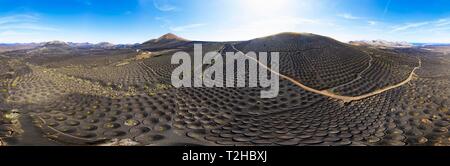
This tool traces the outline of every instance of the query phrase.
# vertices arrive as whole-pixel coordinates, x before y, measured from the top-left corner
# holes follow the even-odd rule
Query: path
[[[325,96],[336,99],[341,100],[346,103],[347,102],[355,101],[370,97],[384,92],[401,86],[407,83],[412,80],[413,77],[416,76],[415,71],[420,68],[421,68],[422,64],[420,59],[418,57],[419,65],[412,70],[408,78],[401,82],[394,85],[388,86],[363,95],[357,96],[344,96],[335,94],[325,90],[319,90],[309,87],[294,79],[278,72],[273,70],[260,62],[256,59],[248,56],[246,55],[241,51],[236,49],[234,45],[230,46],[236,51],[241,53],[246,56],[246,57],[255,61],[261,66],[265,68],[274,74],[278,75],[280,77],[289,81],[307,91]]]

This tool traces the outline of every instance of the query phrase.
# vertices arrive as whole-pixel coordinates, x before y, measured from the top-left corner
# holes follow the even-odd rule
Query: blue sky
[[[188,39],[195,40],[221,41],[238,40],[245,40],[287,31],[296,32],[309,32],[332,37],[341,41],[382,39],[394,41],[450,43],[450,0],[266,0],[118,0],[0,0],[0,43],[29,42],[38,42],[54,40],[77,42],[99,42],[106,41],[116,43],[139,43],[159,36],[166,33],[171,32]]]

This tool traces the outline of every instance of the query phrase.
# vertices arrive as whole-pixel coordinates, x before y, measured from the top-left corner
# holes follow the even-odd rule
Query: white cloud
[[[13,15],[0,17],[0,30],[26,30],[45,31],[58,31],[56,30],[58,29],[47,26],[39,24],[40,17],[34,14],[22,14],[18,15]]]
[[[368,21],[367,23],[370,25],[377,25],[379,23],[376,21]]]
[[[3,42],[34,41],[38,40],[37,36],[41,35],[44,32],[52,32],[59,31],[59,29],[41,23],[41,18],[36,14],[20,14],[16,15],[0,16],[0,41]]]
[[[0,17],[0,25],[7,24],[15,23],[26,22],[36,22],[38,19],[39,18],[35,15],[21,14],[19,15],[13,15]]]
[[[399,32],[414,29],[415,31],[413,32],[416,32],[423,31],[421,32],[428,31],[426,32],[435,31],[449,30],[448,26],[450,25],[450,19],[446,18],[442,18],[442,19],[427,21],[411,23],[409,23],[401,25],[394,26],[392,27],[393,29],[389,32]]]
[[[30,33],[26,32],[28,33],[15,31],[9,30],[5,31],[0,32],[0,36],[4,37],[7,36],[18,36],[31,35],[35,33]]]
[[[401,37],[408,41],[432,42],[450,43],[450,35],[449,37],[450,31],[450,18],[443,18],[441,19],[431,20],[419,22],[411,23],[404,24],[391,27],[392,29],[389,33],[397,32],[401,32]]]
[[[173,31],[185,31],[200,27],[207,25],[205,24],[201,23],[197,23],[195,24],[191,24],[179,26],[174,27],[170,27],[170,30]]]
[[[442,27],[438,27],[429,29],[426,31],[431,32],[443,32],[450,33],[450,26],[446,26],[444,27],[443,25]]]
[[[345,19],[354,20],[361,19],[361,17],[353,16],[352,14],[346,13],[341,13],[343,14],[338,14],[338,16],[344,18]]]
[[[447,19],[439,19],[439,20],[435,22],[435,25],[439,27],[446,26],[450,25],[450,19],[449,19],[445,18]]]
[[[415,23],[409,23],[402,25],[398,26],[394,26],[392,30],[391,31],[391,32],[395,32],[404,31],[409,29],[421,27],[427,25],[431,23],[429,22],[417,22]]]
[[[169,11],[173,11],[177,9],[177,7],[173,5],[167,0],[153,0],[153,4],[155,8],[161,11],[165,11],[165,12]]]

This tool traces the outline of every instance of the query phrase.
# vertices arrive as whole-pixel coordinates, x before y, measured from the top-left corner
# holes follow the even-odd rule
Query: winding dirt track
[[[346,85],[349,85],[361,79],[362,79],[362,74],[366,72],[371,68],[373,61],[374,60],[372,56],[368,54],[368,55],[370,59],[368,65],[364,70],[359,73],[358,72],[357,78],[353,79],[353,80],[343,84],[339,85],[335,87],[330,88],[326,91],[333,91],[340,87],[342,87]]]
[[[401,82],[394,85],[388,86],[384,88],[376,90],[372,92],[363,95],[357,96],[344,96],[335,94],[326,90],[319,90],[309,87],[294,79],[278,72],[273,70],[264,64],[263,64],[256,59],[248,56],[241,51],[237,49],[236,49],[234,45],[230,46],[236,51],[241,53],[246,56],[246,57],[255,61],[261,66],[265,68],[271,72],[277,75],[282,78],[287,80],[307,91],[325,96],[335,99],[341,100],[342,101],[346,103],[348,102],[355,101],[370,97],[384,92],[401,86],[411,81],[416,74],[415,73],[416,70],[422,67],[422,63],[419,57],[418,59],[417,57],[419,65],[415,67],[414,68],[411,72],[408,78]]]

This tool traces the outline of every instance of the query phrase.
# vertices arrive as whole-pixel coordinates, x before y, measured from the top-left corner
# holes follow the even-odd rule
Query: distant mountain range
[[[363,40],[361,41],[351,41],[348,43],[352,45],[363,46],[381,47],[405,48],[412,47],[414,46],[414,45],[410,43],[406,42],[395,42],[383,40]]]
[[[381,47],[394,48],[402,48],[417,47],[436,46],[450,46],[450,43],[418,43],[400,42],[391,41],[381,40],[363,40],[359,41],[351,41],[348,43],[352,45],[363,46]]]
[[[126,48],[136,46],[140,44],[114,44],[106,42],[102,42],[94,44],[92,43],[76,43],[72,42],[54,41],[49,41],[51,42],[31,43],[0,43],[0,52],[12,51],[17,50],[28,49],[32,49],[40,47],[69,47],[74,48],[93,49],[97,49],[95,48],[102,49],[109,49],[122,48]]]
[[[30,43],[22,44],[24,43],[7,44],[1,44],[0,42],[0,53],[3,52],[18,50],[25,49],[30,49],[35,48],[41,45],[42,44],[36,43]]]
[[[16,43],[4,44],[0,43],[0,52],[4,52],[18,50],[26,49],[43,48],[53,48],[57,47],[62,48],[70,48],[93,49],[109,49],[126,48],[130,48],[150,50],[156,50],[169,48],[173,48],[191,43],[192,41],[183,38],[171,33],[168,33],[158,38],[146,41],[141,44],[140,43],[132,44],[114,44],[106,42],[102,42],[94,44],[86,42],[84,43],[77,43],[71,42],[55,41],[36,43]],[[384,48],[403,48],[418,47],[441,46],[450,46],[450,43],[416,43],[400,42],[381,40],[361,40],[359,41],[351,41],[347,43],[356,46],[362,46]]]
[[[168,33],[158,38],[150,40],[145,42],[141,44],[140,43],[132,44],[114,44],[106,42],[102,42],[94,44],[86,42],[84,43],[79,43],[59,41],[55,41],[36,43],[18,43],[4,44],[0,43],[0,52],[12,51],[17,50],[27,49],[42,48],[70,48],[93,49],[106,49],[129,48],[146,49],[150,50],[155,49],[171,48],[189,43],[192,41],[177,36],[171,33]]]

